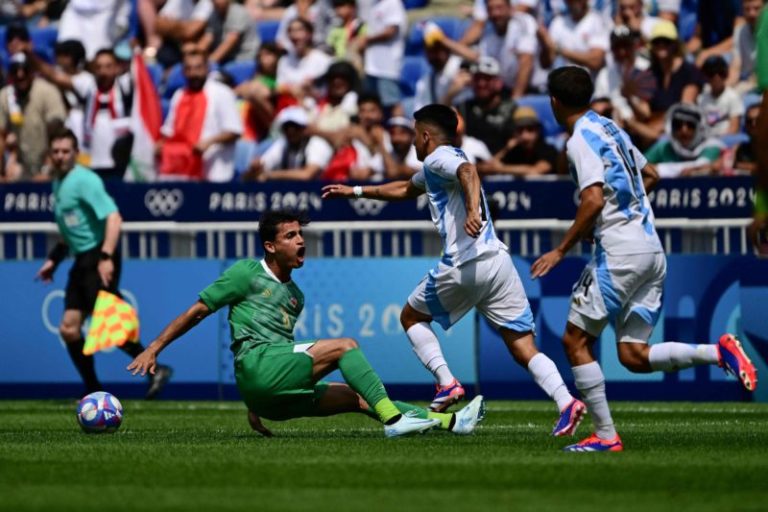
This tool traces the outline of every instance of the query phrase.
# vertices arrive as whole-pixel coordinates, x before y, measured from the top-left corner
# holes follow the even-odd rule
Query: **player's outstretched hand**
[[[45,261],[45,262],[38,271],[35,278],[36,280],[40,280],[45,283],[49,283],[52,282],[54,273],[56,268],[55,263],[50,259]]]
[[[138,374],[143,377],[149,372],[150,374],[154,375],[156,370],[157,364],[156,355],[153,351],[145,349],[142,353],[137,356],[127,367],[126,369],[134,375]]]
[[[274,435],[268,428],[263,425],[260,419],[256,414],[249,410],[248,413],[248,421],[252,429],[260,434],[265,437],[273,437]]]
[[[560,250],[556,249],[543,255],[535,261],[531,268],[531,274],[532,278],[543,277],[563,259],[564,255]]]
[[[322,188],[322,199],[331,198],[337,198],[354,197],[353,188],[345,185],[339,184],[330,184],[332,185],[327,185]]]

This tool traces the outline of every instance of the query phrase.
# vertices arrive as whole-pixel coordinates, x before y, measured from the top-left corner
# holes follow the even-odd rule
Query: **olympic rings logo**
[[[385,207],[387,203],[383,201],[365,198],[357,198],[359,199],[350,200],[350,204],[356,213],[360,216],[378,216]]]
[[[184,193],[179,189],[176,188],[172,189],[151,189],[146,192],[144,199],[145,206],[154,217],[170,217],[176,213],[182,205],[184,201]]]

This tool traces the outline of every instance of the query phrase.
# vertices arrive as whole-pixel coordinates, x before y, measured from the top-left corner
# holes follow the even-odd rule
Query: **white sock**
[[[420,322],[411,326],[406,332],[414,351],[421,362],[435,377],[440,386],[446,386],[452,384],[454,377],[450,371],[445,360],[438,340],[429,323],[425,322]]]
[[[579,390],[590,414],[591,414],[597,436],[603,439],[608,440],[612,439],[617,435],[611,415],[605,392],[605,379],[601,369],[598,363],[595,361],[584,365],[577,366],[572,368],[576,386]]]
[[[573,400],[573,396],[569,392],[555,364],[549,357],[542,353],[538,353],[528,362],[528,369],[534,380],[545,393],[557,403],[558,411],[562,411]]]
[[[698,365],[718,363],[718,353],[717,346],[713,344],[694,345],[676,342],[666,342],[658,344],[652,345],[649,352],[649,361],[651,366],[654,371],[672,372]]]

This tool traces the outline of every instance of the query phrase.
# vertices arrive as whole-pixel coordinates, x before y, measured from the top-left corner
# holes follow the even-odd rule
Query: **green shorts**
[[[322,382],[313,382],[312,373],[313,360],[305,351],[315,342],[302,342],[300,343],[265,343],[241,348],[235,359],[235,374],[236,382],[242,398],[250,410],[261,417],[272,420],[280,420],[317,415],[319,401],[327,389],[329,384]]]

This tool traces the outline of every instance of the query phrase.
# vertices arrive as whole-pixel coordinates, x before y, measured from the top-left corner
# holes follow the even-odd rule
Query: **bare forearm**
[[[211,313],[208,307],[203,303],[198,301],[164,328],[163,330],[148,347],[147,350],[152,350],[155,354],[159,354],[164,348],[187,332],[199,323]]]
[[[209,60],[215,62],[219,62],[232,52],[242,37],[239,33],[228,33],[216,49],[211,54]]]
[[[654,165],[649,163],[644,167],[641,171],[642,178],[645,191],[648,192],[654,189],[658,183],[660,179],[659,173]]]
[[[519,60],[519,69],[513,93],[513,97],[517,98],[525,95],[533,70],[533,55],[529,54],[520,54],[518,58]]]
[[[591,234],[594,227],[595,221],[603,206],[602,202],[583,199],[578,209],[573,223],[565,235],[561,243],[559,244],[558,249],[563,254],[567,254],[576,243]]]
[[[422,192],[412,186],[411,180],[399,180],[380,185],[362,186],[362,197],[390,201],[407,199],[417,197]]]
[[[598,71],[603,67],[605,60],[604,51],[595,49],[584,52],[576,52],[565,49],[561,49],[560,52],[563,57],[577,64],[585,66],[593,71]]]
[[[468,46],[460,42],[454,41],[447,37],[441,39],[441,42],[448,48],[450,52],[459,56],[466,60],[472,61],[476,61],[479,57],[479,52],[474,51]]]
[[[478,211],[480,204],[480,180],[478,174],[474,165],[466,163],[460,166],[457,174],[465,196],[465,204],[467,212]]]
[[[102,243],[102,251],[103,251],[109,254],[113,254],[117,245],[120,234],[122,222],[122,218],[118,212],[114,212],[107,217],[104,239]]]

